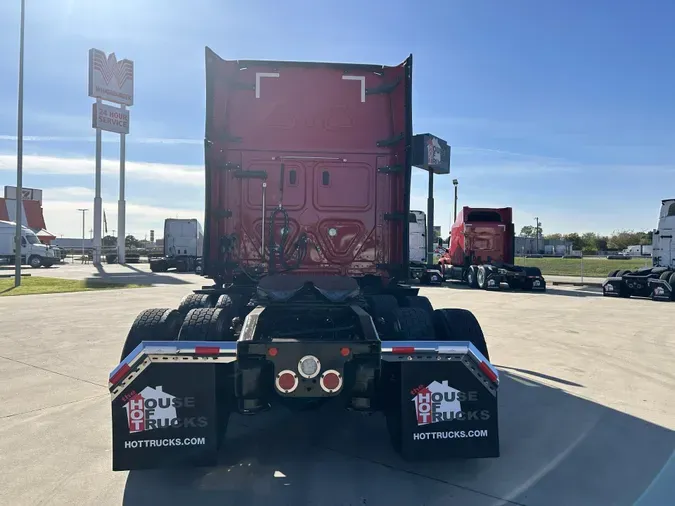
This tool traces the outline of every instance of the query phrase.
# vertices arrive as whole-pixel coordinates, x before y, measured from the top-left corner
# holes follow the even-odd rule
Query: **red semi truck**
[[[482,329],[471,312],[460,309],[437,309],[406,282],[409,273],[408,232],[411,166],[420,163],[429,169],[444,161],[430,148],[421,161],[414,159],[412,127],[412,56],[398,66],[327,63],[224,60],[206,48],[206,94],[204,275],[214,282],[186,296],[177,308],[147,309],[138,315],[125,340],[120,364],[110,373],[114,470],[216,464],[229,419],[241,415],[253,415],[279,405],[304,409],[335,401],[348,411],[385,413],[384,429],[403,458],[498,457],[499,449],[497,395],[500,375],[491,363]],[[439,142],[415,137],[432,148]]]
[[[490,289],[500,289],[503,283],[513,289],[545,291],[546,283],[539,268],[518,266],[514,265],[515,253],[515,236],[512,215],[512,208],[475,208],[464,206],[458,214],[457,218],[451,229],[449,247],[439,260],[439,268],[446,279],[461,281],[473,288]]]

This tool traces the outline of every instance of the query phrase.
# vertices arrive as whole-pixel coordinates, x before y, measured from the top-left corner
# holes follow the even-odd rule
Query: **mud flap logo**
[[[206,427],[207,423],[206,417],[194,417],[178,418],[177,408],[195,408],[195,397],[186,397],[180,398],[163,391],[163,386],[152,387],[148,386],[139,393],[133,393],[124,405],[129,431],[132,434],[161,428]]]
[[[436,423],[456,420],[461,421],[484,421],[490,419],[490,412],[486,410],[468,410],[463,408],[462,404],[478,401],[478,392],[474,391],[462,392],[450,386],[447,380],[441,382],[435,381],[426,386],[420,386],[412,391],[417,425],[422,426]]]

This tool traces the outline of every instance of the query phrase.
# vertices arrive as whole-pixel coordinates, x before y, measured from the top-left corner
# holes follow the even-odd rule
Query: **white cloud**
[[[126,161],[126,171],[129,176],[138,179],[167,182],[201,187],[204,183],[203,175],[203,165],[187,165]],[[23,163],[24,171],[34,174],[71,175],[88,176],[94,174],[95,160],[90,158],[73,158],[50,156],[27,155],[23,157]],[[16,171],[16,155],[0,154],[0,171]],[[119,173],[119,161],[103,159],[101,172],[114,175]]]
[[[126,144],[160,144],[183,145],[203,145],[204,141],[201,139],[179,138],[148,138],[129,136],[126,140]],[[78,142],[95,143],[95,136],[23,136],[24,142]],[[102,136],[103,143],[110,143],[119,144],[119,138],[116,136]],[[8,141],[17,142],[17,136],[13,135],[0,135],[0,141]]]
[[[93,225],[93,190],[86,188],[80,187],[44,188],[45,199],[43,203],[43,211],[48,231],[59,237],[82,237],[82,213],[77,209],[89,209],[85,216],[85,234],[88,238]],[[142,238],[149,234],[149,230],[155,230],[156,238],[163,237],[163,223],[165,218],[196,218],[203,224],[203,209],[196,209],[176,208],[138,204],[126,202],[126,233]],[[103,200],[103,207],[106,217],[109,235],[118,230],[117,217],[118,206],[116,200],[107,201]]]

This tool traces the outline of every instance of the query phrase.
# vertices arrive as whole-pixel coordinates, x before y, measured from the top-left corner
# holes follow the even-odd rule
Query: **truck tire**
[[[229,308],[198,308],[190,310],[181,326],[178,336],[178,341],[232,341],[232,335],[230,328],[231,319],[227,319],[230,313]]]
[[[673,272],[670,276],[668,282],[671,286],[671,287],[675,287],[675,272]]]
[[[610,272],[607,277],[609,278],[613,277],[617,276],[616,275],[619,271],[620,270],[615,270],[611,272]]]
[[[214,297],[208,294],[196,294],[192,293],[185,296],[181,301],[179,305],[178,309],[182,314],[187,315],[192,309],[203,308],[212,308],[215,304]]]
[[[491,270],[487,267],[482,265],[477,267],[476,272],[476,284],[478,288],[486,290],[488,285],[487,280]]]
[[[432,318],[426,309],[413,307],[402,307],[394,311],[396,331],[396,336],[395,340],[434,340],[435,336]]]
[[[183,315],[177,310],[168,308],[146,309],[139,314],[133,323],[129,331],[124,344],[120,361],[127,357],[142,341],[172,341],[177,339],[183,320]]]
[[[369,312],[379,333],[386,335],[392,335],[395,331],[395,318],[394,313],[399,307],[397,299],[393,295],[383,294],[381,295],[370,295],[365,297]]]
[[[34,256],[29,257],[28,264],[29,264],[31,268],[40,268],[42,265],[42,258],[36,255],[32,255]]]
[[[473,265],[468,268],[466,277],[468,286],[471,288],[476,288],[478,287],[477,280],[477,271],[476,266],[473,266]]]
[[[622,277],[626,274],[629,274],[630,272],[630,270],[620,270],[616,272],[616,277]]]
[[[219,297],[214,307],[216,308],[227,309],[233,317],[239,315],[241,302],[241,296],[238,294],[223,294],[219,296]]]
[[[475,317],[470,311],[463,309],[438,309],[434,311],[434,322],[435,332],[438,340],[457,341],[470,341],[489,361],[489,354],[484,335],[479,323]]]
[[[673,273],[672,271],[666,270],[660,274],[659,279],[663,281],[669,282],[669,280],[670,278]]]
[[[407,307],[423,309],[431,316],[434,310],[432,305],[428,298],[423,296],[409,296],[405,297],[405,306]]]

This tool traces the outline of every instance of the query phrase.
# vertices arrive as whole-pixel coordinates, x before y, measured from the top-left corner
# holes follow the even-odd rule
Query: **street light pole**
[[[535,217],[536,225],[535,231],[536,239],[536,252],[538,255],[539,251],[539,237],[540,225],[539,218],[537,217]]]
[[[19,287],[21,283],[21,249],[22,227],[22,208],[23,210],[22,195],[23,157],[23,113],[24,49],[25,6],[25,0],[21,0],[20,21],[19,69],[17,135],[17,174],[16,197],[16,207],[15,222],[16,226],[15,235],[15,287]]]
[[[87,209],[78,209],[79,212],[82,212],[82,246],[81,263],[84,263],[85,249],[85,213],[89,210]]]
[[[457,179],[453,179],[454,191],[454,212],[453,223],[456,221],[457,217],[457,213],[458,193],[458,181]]]

